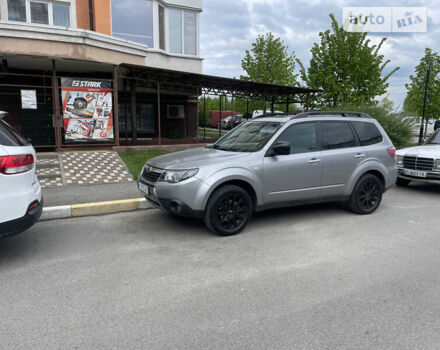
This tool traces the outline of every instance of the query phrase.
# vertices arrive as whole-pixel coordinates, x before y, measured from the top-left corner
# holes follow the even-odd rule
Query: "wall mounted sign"
[[[21,90],[21,97],[22,109],[37,109],[37,101],[36,90]]]
[[[114,141],[113,118],[112,93],[112,82],[108,80],[80,79],[69,78],[61,78],[62,101],[63,101],[62,109],[66,142],[85,142]]]

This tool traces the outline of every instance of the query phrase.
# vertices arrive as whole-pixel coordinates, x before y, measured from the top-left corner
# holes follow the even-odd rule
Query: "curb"
[[[40,218],[40,221],[86,216],[98,215],[130,211],[138,210],[155,209],[156,207],[144,198],[136,198],[134,199],[120,200],[90,203],[70,205],[51,207],[47,207],[43,208],[43,212]]]

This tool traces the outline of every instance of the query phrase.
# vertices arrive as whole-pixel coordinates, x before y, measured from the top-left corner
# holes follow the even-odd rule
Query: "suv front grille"
[[[141,176],[150,182],[157,182],[162,173],[160,170],[161,169],[149,168],[150,169],[144,168]]]
[[[434,159],[430,158],[425,158],[410,156],[404,156],[403,161],[403,167],[407,169],[426,171],[432,171],[434,167]]]

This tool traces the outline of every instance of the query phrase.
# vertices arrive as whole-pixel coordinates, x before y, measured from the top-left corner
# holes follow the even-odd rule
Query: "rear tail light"
[[[37,201],[35,201],[29,205],[28,210],[29,211],[38,206],[39,204],[39,202]]]
[[[11,175],[23,173],[32,170],[34,165],[34,158],[32,154],[27,154],[23,155],[19,155],[5,156],[0,157],[0,173],[6,175]]]
[[[390,156],[394,159],[396,158],[396,149],[394,147],[390,147],[389,149],[388,147],[388,152]]]

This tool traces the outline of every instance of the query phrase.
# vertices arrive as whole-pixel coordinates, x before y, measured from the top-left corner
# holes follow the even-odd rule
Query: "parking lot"
[[[435,349],[440,342],[440,238],[440,186],[413,185],[407,188],[394,188],[385,195],[381,207],[372,216],[359,216],[346,211],[340,204],[327,204],[270,211],[257,214],[243,233],[236,236],[222,238],[209,233],[202,223],[192,220],[173,218],[156,210],[39,223],[24,234],[0,241],[0,311],[3,316],[0,331],[3,349],[250,349],[336,349]]]

